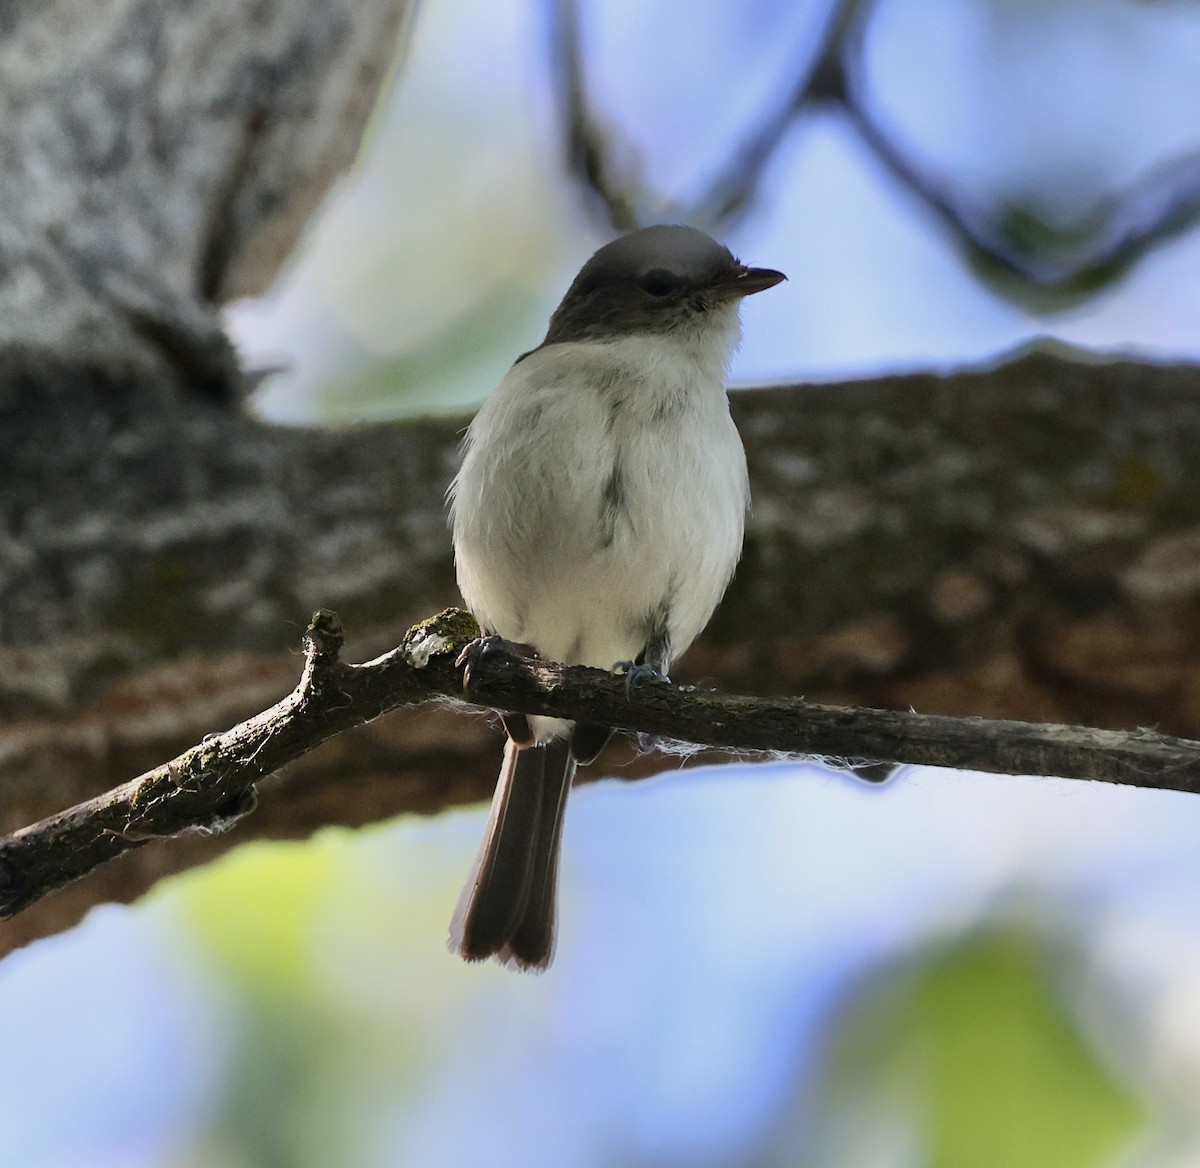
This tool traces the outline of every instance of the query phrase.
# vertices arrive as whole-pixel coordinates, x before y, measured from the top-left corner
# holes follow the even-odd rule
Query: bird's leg
[[[666,672],[670,661],[670,642],[664,623],[658,622],[654,626],[642,650],[635,661],[621,661],[614,664],[611,672],[625,678],[627,694],[631,694],[634,686],[649,681],[670,682]],[[593,761],[607,743],[613,732],[610,728],[587,723],[577,723],[572,730],[570,742],[572,756],[578,763],[585,764]]]
[[[469,690],[474,682],[476,671],[487,657],[501,655],[531,657],[537,657],[536,651],[531,645],[507,641],[498,635],[492,634],[477,638],[466,645],[456,660],[456,666],[463,668],[463,682],[465,690]],[[524,713],[500,711],[500,715],[505,731],[516,747],[522,749],[534,746],[537,742],[528,718]]]
[[[669,636],[665,627],[656,626],[635,661],[619,661],[613,667],[614,673],[625,677],[627,693],[631,693],[633,687],[650,681],[669,682],[671,678],[666,674],[670,664],[671,652]]]
[[[631,696],[634,686],[653,681],[669,683],[670,679],[667,673],[671,658],[671,649],[669,635],[663,622],[655,625],[643,649],[635,661],[620,661],[613,666],[613,673],[625,676],[627,696]],[[656,741],[653,736],[641,733],[637,735],[640,750],[645,751],[653,750]]]

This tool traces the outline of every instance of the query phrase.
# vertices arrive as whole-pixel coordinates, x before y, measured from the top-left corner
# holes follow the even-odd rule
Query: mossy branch
[[[1142,730],[1127,732],[819,705],[796,698],[765,699],[651,682],[629,690],[624,680],[601,670],[522,658],[502,647],[476,664],[467,701],[500,709],[567,717],[715,748],[923,764],[1005,773],[1067,777],[1181,791],[1200,789],[1200,743]],[[464,700],[459,653],[478,631],[468,614],[451,609],[410,629],[401,646],[371,662],[355,666],[339,660],[344,637],[337,615],[323,610],[316,613],[305,634],[306,661],[299,683],[283,701],[132,781],[0,839],[0,916],[11,916],[110,859],[150,841],[191,831],[224,831],[257,806],[256,783],[334,735],[402,706],[446,698]]]

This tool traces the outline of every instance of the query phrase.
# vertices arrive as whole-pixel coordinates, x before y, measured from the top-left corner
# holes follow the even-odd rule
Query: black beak
[[[747,267],[739,264],[727,275],[721,277],[712,287],[712,291],[721,299],[741,298],[770,288],[787,279],[784,274],[773,269]]]

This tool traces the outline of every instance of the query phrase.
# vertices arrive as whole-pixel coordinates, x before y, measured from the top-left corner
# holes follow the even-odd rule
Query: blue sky
[[[607,236],[587,219],[559,170],[541,7],[524,0],[481,6],[463,0],[428,4],[405,71],[381,114],[359,168],[336,188],[314,223],[309,243],[267,298],[233,307],[230,324],[248,356],[284,360],[291,368],[261,399],[270,416],[355,415],[338,407],[336,385],[353,370],[420,345],[480,306],[493,323],[477,357],[411,391],[371,405],[372,413],[465,408],[485,395],[514,357],[540,339],[545,319],[579,265]],[[876,160],[832,113],[802,118],[783,142],[750,217],[722,235],[745,258],[786,270],[790,283],[747,305],[744,345],[733,370],[736,381],[834,378],[979,363],[1037,336],[1176,360],[1198,353],[1195,304],[1200,301],[1200,234],[1194,232],[1146,256],[1121,282],[1069,310],[1039,315],[979,282],[921,204],[895,188]],[[1194,110],[1200,107],[1200,21],[1187,3],[1139,5],[1123,0],[1032,2],[883,0],[869,26],[866,87],[880,116],[928,167],[974,197],[1023,198],[1068,217],[1190,147]],[[822,6],[758,2],[735,10],[706,0],[686,5],[588,4],[591,86],[603,114],[621,128],[652,187],[672,209],[741,137],[757,112],[772,105]]]
[[[884,789],[867,788],[823,768],[776,764],[737,771],[682,772],[649,782],[592,786],[576,793],[568,816],[562,898],[563,933],[555,966],[542,977],[519,977],[495,966],[467,967],[444,951],[446,919],[482,822],[481,810],[322,837],[333,879],[311,905],[303,934],[313,991],[283,1023],[325,1033],[324,1010],[335,1012],[334,1033],[358,1036],[325,1052],[329,1073],[363,1110],[341,1164],[605,1165],[613,1162],[725,1164],[752,1144],[798,1081],[815,1080],[847,996],[873,970],[911,960],[993,914],[1031,926],[1087,956],[1071,981],[1069,1009],[1126,1073],[1181,1087],[1200,1059],[1196,840],[1200,811],[1189,797],[1062,781],[914,771]],[[187,928],[187,897],[176,883],[139,910],[105,908],[72,933],[19,954],[0,967],[0,1023],[7,1053],[0,1079],[0,1165],[171,1165],[210,1122],[248,1030],[247,1004]],[[225,910],[255,920],[271,897],[251,882]],[[1113,1018],[1137,1035],[1137,1054],[1123,1048]]]

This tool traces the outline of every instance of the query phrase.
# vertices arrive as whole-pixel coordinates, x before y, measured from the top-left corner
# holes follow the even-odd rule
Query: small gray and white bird
[[[552,317],[541,346],[520,357],[479,411],[466,435],[461,467],[450,491],[457,583],[483,631],[529,647],[548,660],[663,676],[704,627],[722,597],[740,556],[749,491],[743,447],[729,412],[725,383],[729,361],[740,340],[741,299],[784,280],[781,272],[744,266],[722,244],[686,226],[656,226],[634,232],[603,247],[584,265]],[[553,956],[558,852],[565,804],[577,763],[593,759],[608,738],[608,729],[549,718],[504,715],[508,741],[484,839],[452,920],[450,947],[469,961],[493,957],[520,969],[545,969]]]

